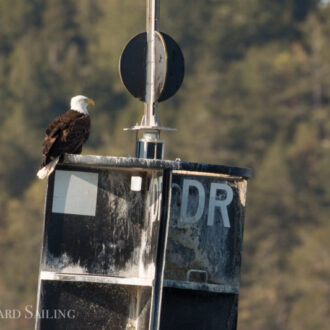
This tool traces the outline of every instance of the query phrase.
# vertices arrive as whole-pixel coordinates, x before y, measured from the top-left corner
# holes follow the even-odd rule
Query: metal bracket
[[[196,273],[203,274],[205,275],[204,282],[207,283],[208,281],[208,272],[204,270],[193,269],[189,269],[191,270],[188,270],[186,277],[186,279],[188,282],[192,282],[190,280],[190,276],[192,273]]]

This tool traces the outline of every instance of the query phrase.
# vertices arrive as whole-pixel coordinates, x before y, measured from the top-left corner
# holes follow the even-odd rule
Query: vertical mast
[[[129,41],[121,56],[120,63],[120,72],[122,80],[124,84],[132,95],[144,102],[144,112],[141,123],[123,130],[136,131],[136,157],[140,158],[159,159],[163,159],[164,155],[164,141],[160,140],[160,135],[161,131],[171,131],[176,129],[161,126],[157,109],[158,102],[164,101],[174,95],[180,87],[183,80],[184,72],[184,59],[180,48],[172,38],[164,33],[159,33],[160,0],[146,0],[146,32],[139,34]],[[144,131],[143,136],[139,138],[139,133]]]
[[[146,102],[144,106],[144,126],[154,127],[155,126],[159,126],[159,121],[157,117],[157,103],[155,99],[155,72],[156,68],[155,57],[155,31],[159,31],[159,0],[146,0],[146,20],[147,42],[147,57],[146,80]]]

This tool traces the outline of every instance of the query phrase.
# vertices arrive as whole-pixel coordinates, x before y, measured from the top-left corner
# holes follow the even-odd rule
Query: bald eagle
[[[95,105],[95,101],[85,96],[79,95],[73,97],[71,100],[71,109],[65,113],[57,117],[50,123],[46,129],[46,135],[43,144],[43,161],[37,174],[38,178],[43,179],[49,176],[53,171],[64,153],[80,154],[82,150],[82,146],[88,138],[91,124],[89,114],[87,108],[88,105]]]

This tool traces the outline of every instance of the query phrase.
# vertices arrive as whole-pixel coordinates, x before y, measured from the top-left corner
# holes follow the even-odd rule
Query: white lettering
[[[65,311],[59,310],[55,310],[54,317],[55,319],[66,318],[66,311],[64,310]]]
[[[205,192],[202,184],[198,181],[196,180],[186,179],[183,181],[182,202],[180,214],[180,222],[194,223],[198,221],[202,216],[204,208],[205,202]],[[188,215],[188,204],[190,188],[195,187],[198,191],[198,206],[196,211],[194,215]]]
[[[69,319],[74,319],[76,317],[75,312],[75,310],[68,310],[67,315]]]
[[[220,206],[220,210],[224,226],[225,227],[230,229],[230,225],[227,207],[232,201],[233,197],[233,191],[231,187],[226,184],[218,183],[211,183],[210,196],[209,201],[208,216],[207,225],[211,227],[214,223],[214,218],[215,208]],[[217,198],[217,193],[220,189],[220,191],[225,191],[227,196],[223,199],[219,200]]]
[[[62,310],[58,309],[52,310],[44,309],[46,310],[37,311],[34,315],[33,310],[33,306],[31,305],[26,305],[23,312],[24,312],[23,317],[26,319],[31,319],[35,317],[39,318],[40,319],[59,319],[66,318],[73,319],[76,317],[75,310],[71,309],[67,310]],[[17,319],[21,318],[22,314],[21,310],[15,309],[9,309],[1,310],[0,308],[0,319]]]
[[[29,319],[33,318],[32,305],[28,305],[26,306],[25,307],[25,313],[26,311],[25,318],[27,319]]]
[[[7,319],[19,319],[21,316],[21,311],[16,309],[11,309],[13,310],[7,309],[5,310],[5,314],[4,318]]]

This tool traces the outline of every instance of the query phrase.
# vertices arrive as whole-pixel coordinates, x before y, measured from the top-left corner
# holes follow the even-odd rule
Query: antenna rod
[[[147,10],[146,15],[147,46],[147,58],[146,81],[146,102],[144,106],[144,125],[149,127],[154,126],[159,126],[158,120],[155,118],[155,114],[157,114],[157,102],[155,102],[155,65],[156,67],[155,58],[155,31],[159,31],[159,0],[147,0],[146,6]]]

